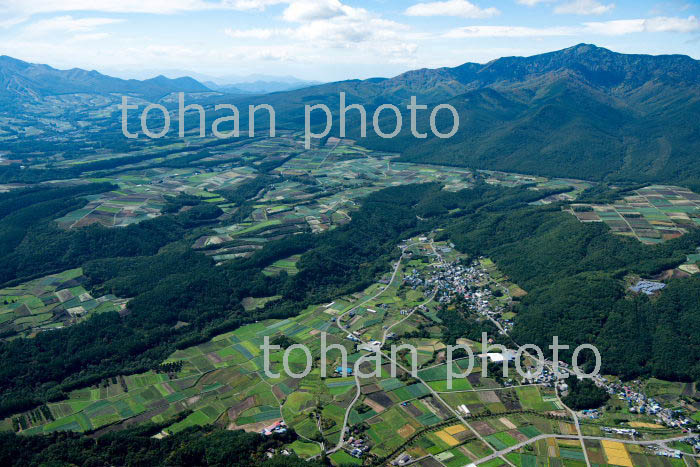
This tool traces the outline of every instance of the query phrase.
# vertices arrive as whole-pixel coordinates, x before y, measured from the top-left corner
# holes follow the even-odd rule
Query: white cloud
[[[499,37],[511,37],[513,38],[522,37],[568,36],[576,34],[576,28],[566,27],[533,28],[529,27],[511,26],[469,26],[451,30],[444,34],[444,37],[451,38]]]
[[[603,35],[616,36],[634,33],[644,32],[645,19],[632,19],[628,20],[617,20],[602,22],[593,22],[585,23],[585,30],[590,33]]]
[[[124,22],[120,19],[108,18],[81,18],[77,19],[70,16],[62,16],[42,20],[35,22],[27,26],[23,29],[23,34],[27,34],[35,36],[40,36],[49,33],[83,33],[92,31],[106,25]]]
[[[257,28],[259,29],[237,30],[231,29],[227,29],[224,31],[226,35],[232,38],[239,39],[269,39],[276,35],[280,35],[280,31],[272,29],[267,29]]]
[[[529,6],[531,7],[541,3],[548,3],[552,1],[553,0],[516,0],[517,3],[522,5]]]
[[[656,17],[645,20],[645,30],[651,32],[676,32],[685,33],[699,31],[700,29],[700,20],[694,16],[689,16],[688,18],[666,17]]]
[[[555,8],[555,13],[560,14],[592,15],[600,15],[609,12],[615,8],[615,4],[611,3],[606,5],[594,0],[573,0],[571,1],[560,5]]]
[[[666,32],[687,33],[700,31],[700,20],[693,16],[687,18],[669,17],[657,17],[645,19],[618,20],[603,22],[593,22],[585,23],[586,32],[596,34],[616,36],[634,33],[654,32]]]
[[[228,4],[231,6],[231,9],[238,10],[257,10],[261,11],[266,9],[269,6],[285,3],[288,3],[288,0],[236,0],[232,1],[222,1],[223,5]]]
[[[33,15],[40,14],[85,11],[90,12],[168,14],[209,10],[235,10],[239,11],[254,10],[263,10],[268,6],[290,2],[290,0],[218,0],[214,1],[198,0],[64,0],[60,1],[48,0],[3,0],[0,4],[0,27],[9,27],[27,20]]]
[[[77,34],[72,37],[72,40],[77,41],[96,41],[105,39],[111,36],[107,33],[85,33],[83,34]]]
[[[338,0],[303,0],[299,1],[293,1],[285,10],[283,14],[283,20],[294,22],[302,22],[328,19],[345,15],[348,7],[344,5]]]
[[[700,31],[700,20],[693,16],[687,18],[669,17],[657,17],[645,19],[638,19],[616,20],[601,22],[587,22],[577,26],[558,26],[539,28],[512,26],[470,26],[453,29],[445,33],[442,37],[453,38],[504,37],[516,38],[529,37],[544,37],[590,35],[617,36],[636,33],[671,32],[680,33],[688,33]]]
[[[408,8],[405,12],[406,15],[413,16],[458,16],[466,18],[488,18],[500,14],[499,10],[493,7],[483,9],[472,3],[466,0],[449,0],[444,1],[421,3],[416,4]]]
[[[298,61],[312,51],[321,57],[317,59],[324,63],[332,57],[353,56],[352,60],[366,60],[370,57],[383,63],[414,65],[415,57],[418,50],[417,40],[428,35],[414,33],[408,26],[382,17],[363,8],[349,6],[337,0],[293,0],[280,18],[294,26],[286,28],[238,29],[228,29],[223,32],[232,39],[249,39],[265,41],[266,52],[256,56],[259,60]]]

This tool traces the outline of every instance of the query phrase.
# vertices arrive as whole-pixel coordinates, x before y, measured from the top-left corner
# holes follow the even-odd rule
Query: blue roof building
[[[335,372],[342,375],[344,373],[343,369],[344,371],[343,367],[339,366],[340,367],[336,367]],[[352,375],[353,371],[352,368],[348,367],[345,369],[347,376]]]

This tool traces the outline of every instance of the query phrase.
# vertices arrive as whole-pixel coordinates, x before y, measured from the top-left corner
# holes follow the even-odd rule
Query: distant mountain
[[[408,111],[404,110],[404,132],[389,141],[373,136],[371,129],[362,144],[375,148],[402,153],[403,160],[593,179],[664,180],[700,184],[700,62],[683,55],[652,56],[619,54],[593,45],[581,44],[564,50],[528,57],[506,57],[484,64],[469,63],[453,68],[423,69],[407,72],[390,79],[354,80],[326,84],[268,96],[264,100],[280,109],[295,110],[288,124],[300,126],[299,109],[305,104],[326,103],[337,113],[339,92],[346,91],[348,103],[362,103],[370,113],[382,103],[392,103],[403,107],[414,94],[420,103],[449,103],[459,109],[461,130],[451,139],[427,138],[419,141],[410,135]],[[448,112],[441,112],[438,127],[450,129],[452,120]],[[383,121],[388,132],[394,128],[394,115],[386,111]],[[419,118],[419,126],[428,130],[428,111]],[[348,127],[357,129],[357,121],[349,122]]]
[[[234,82],[230,84],[218,84],[212,81],[205,81],[204,84],[210,89],[231,94],[266,94],[276,92],[282,92],[295,90],[317,85],[322,83],[315,81],[306,81],[294,79],[291,81],[266,81],[260,80],[248,82]]]
[[[106,94],[111,93],[133,93],[149,98],[158,98],[172,92],[204,92],[211,91],[207,87],[192,78],[186,77],[171,79],[161,76],[144,80],[125,80],[104,75],[96,71],[88,71],[76,68],[68,70],[59,70],[46,65],[32,64],[6,56],[0,56],[0,98],[7,100],[26,99],[37,99],[44,96],[73,93]]]
[[[108,71],[109,74],[116,76],[140,79],[156,75],[163,75],[169,77],[189,76],[204,84],[210,89],[231,94],[262,94],[294,90],[310,86],[323,84],[319,81],[306,80],[288,75],[250,74],[246,75],[212,75],[184,69],[168,69],[164,70],[146,69],[128,72],[121,70]]]

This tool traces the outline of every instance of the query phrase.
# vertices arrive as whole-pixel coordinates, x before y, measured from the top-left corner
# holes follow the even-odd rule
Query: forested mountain
[[[326,84],[287,93],[283,97],[304,101],[316,96],[340,90],[364,99],[366,104],[386,102],[407,102],[412,94],[425,101],[436,103],[467,92],[489,87],[501,91],[518,91],[523,97],[540,92],[562,79],[583,84],[612,96],[635,103],[649,103],[658,102],[658,94],[668,86],[687,88],[700,85],[700,62],[687,56],[679,55],[658,56],[622,54],[588,44],[580,44],[570,48],[529,57],[505,57],[484,64],[468,63],[452,68],[422,69],[407,72],[389,79],[350,80]]]
[[[303,124],[303,104],[324,103],[337,113],[339,92],[346,92],[348,104],[362,103],[370,114],[367,122],[371,126],[371,112],[381,104],[392,103],[403,107],[403,132],[389,141],[375,136],[371,128],[364,144],[372,148],[400,152],[404,160],[592,179],[665,180],[696,185],[700,179],[700,166],[694,157],[700,150],[700,62],[682,55],[660,56],[619,54],[593,45],[581,44],[564,50],[528,57],[510,57],[498,59],[484,65],[469,63],[453,68],[427,69],[411,71],[390,79],[353,80],[327,84],[251,100],[257,103],[267,100],[282,114],[280,121],[296,127]],[[449,103],[458,110],[460,118],[459,132],[450,139],[437,139],[428,131],[428,138],[420,140],[410,135],[409,115],[405,105],[413,94],[421,104]],[[439,112],[437,126],[445,133],[453,126],[450,112]],[[348,131],[359,137],[359,122],[356,111],[349,111]],[[394,113],[384,112],[380,123],[386,133],[395,127]],[[418,126],[421,131],[429,130],[428,111],[418,111]],[[318,124],[326,123],[320,111]],[[339,126],[337,120],[333,125],[336,134]]]
[[[212,109],[217,103],[233,103],[240,108],[241,129],[247,128],[249,104],[270,104],[276,111],[277,128],[304,129],[304,105],[324,103],[335,113],[332,134],[338,135],[339,92],[346,92],[348,104],[361,104],[367,109],[369,131],[360,144],[371,148],[401,153],[403,160],[596,180],[666,181],[700,187],[700,165],[695,157],[700,151],[700,62],[683,55],[656,56],[619,54],[593,45],[581,44],[570,48],[530,57],[506,57],[484,64],[469,63],[453,68],[424,69],[407,72],[390,79],[350,80],[257,96],[213,94],[200,102],[209,110],[208,123],[220,115]],[[0,56],[0,99],[27,116],[36,110],[25,103],[54,94],[87,93],[134,93],[153,101],[175,91],[200,92],[209,90],[191,77],[172,80],[160,76],[146,81],[123,80],[77,69],[64,71]],[[380,104],[395,103],[403,110],[403,132],[389,140],[379,138],[372,129],[372,113]],[[450,139],[436,139],[428,129],[431,106],[448,102],[458,110],[460,119],[459,131]],[[420,104],[429,104],[429,111],[418,111],[418,130],[429,134],[424,140],[410,135],[410,113],[405,106],[414,95]],[[111,140],[107,135],[120,134],[120,114],[111,106],[98,123],[105,128],[104,143]],[[348,136],[360,138],[358,111],[348,112]],[[448,111],[439,112],[436,126],[445,133],[452,127],[452,117]],[[379,125],[388,133],[396,127],[393,112],[382,112]],[[48,127],[40,121],[35,124],[49,137],[54,130],[66,137],[58,124]],[[79,130],[70,120],[78,117],[74,105],[59,118]],[[325,125],[323,112],[313,112],[311,125]],[[93,144],[80,136],[72,145]],[[176,100],[160,100],[174,109]],[[258,121],[256,127],[262,131],[267,121]],[[80,104],[84,116],[91,110]],[[199,124],[194,117],[187,124]],[[174,133],[163,140],[177,138]]]
[[[60,94],[81,93],[95,94],[106,93],[134,93],[145,97],[156,98],[172,92],[205,92],[210,90],[205,86],[192,78],[187,77],[172,79],[161,76],[141,81],[137,80],[125,80],[104,75],[96,71],[89,71],[77,68],[66,70],[59,70],[46,65],[28,63],[14,58],[2,55],[0,59],[0,99],[8,100],[36,99],[43,96]]]

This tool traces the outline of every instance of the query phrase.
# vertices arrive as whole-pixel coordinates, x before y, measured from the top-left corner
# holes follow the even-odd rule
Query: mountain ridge
[[[86,70],[79,68],[60,70],[47,65],[29,63],[3,54],[0,58],[0,96],[9,99],[16,97],[23,97],[38,98],[43,96],[74,93],[106,94],[115,92],[134,93],[141,94],[150,98],[163,96],[172,92],[208,92],[212,90],[192,78],[186,77],[171,79],[161,75],[145,80],[138,80],[132,79],[126,80],[102,74],[94,70]]]
[[[568,48],[528,57],[503,57],[484,64],[465,63],[456,67],[411,70],[391,78],[352,79],[261,95],[212,94],[202,101],[211,110],[216,103],[235,103],[241,110],[241,122],[247,122],[247,107],[252,104],[270,104],[277,110],[277,127],[304,130],[304,105],[326,104],[335,115],[331,135],[338,136],[339,92],[346,92],[346,105],[362,104],[368,112],[368,136],[359,143],[370,148],[398,153],[404,161],[449,165],[595,180],[657,181],[682,183],[700,188],[700,126],[700,61],[684,55],[662,55],[622,54],[589,44],[579,44]],[[147,98],[158,98],[174,91],[205,92],[210,90],[192,78],[169,79],[161,76],[142,81],[120,79],[81,69],[59,70],[0,56],[0,98],[11,102],[39,98],[51,92],[109,92],[140,93]],[[443,141],[430,135],[425,139],[415,139],[408,130],[410,116],[405,106],[414,95],[420,104],[450,103],[459,111],[461,127],[454,137]],[[403,110],[404,129],[397,137],[387,141],[377,137],[372,130],[372,112],[381,104],[395,104]],[[350,111],[347,122],[349,137],[360,138],[357,112]],[[379,124],[388,133],[395,127],[392,112],[383,112]],[[429,130],[428,112],[419,112],[418,125],[421,131]],[[452,128],[445,112],[440,112],[438,128]],[[325,120],[312,120],[312,125],[323,125]],[[57,78],[47,84],[47,77]]]
[[[380,104],[391,103],[403,108],[413,94],[423,104],[450,103],[460,114],[460,129],[454,137],[446,140],[431,137],[419,141],[407,130],[408,112],[403,110],[404,129],[397,137],[387,140],[374,136],[371,127],[363,143],[371,148],[400,153],[401,160],[565,177],[587,178],[592,180],[667,181],[700,187],[700,163],[696,157],[700,150],[700,62],[684,55],[659,55],[621,54],[588,44],[580,44],[563,50],[527,57],[505,57],[483,64],[466,63],[457,67],[413,70],[382,81],[343,81],[272,96],[285,106],[325,103],[337,114],[339,91],[347,92],[347,103],[364,103],[369,113]],[[395,127],[395,117],[388,112],[382,115],[380,125],[388,133]],[[418,127],[428,131],[428,111],[418,116]],[[451,121],[439,116],[438,127],[451,129]],[[498,100],[506,109],[491,106]],[[349,136],[357,138],[360,132],[354,131]],[[358,126],[355,119],[348,126]]]

